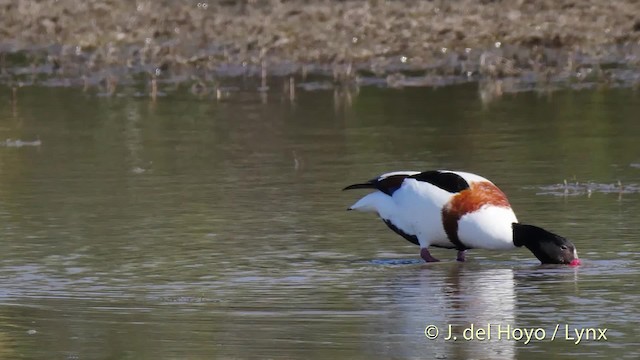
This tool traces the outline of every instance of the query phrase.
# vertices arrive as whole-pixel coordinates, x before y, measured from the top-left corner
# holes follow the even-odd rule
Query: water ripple
[[[631,194],[640,193],[640,185],[634,183],[624,184],[620,182],[614,183],[575,182],[570,183],[567,182],[563,183],[541,186],[533,189],[539,190],[536,195],[570,196],[578,196],[585,195],[590,196],[594,193],[613,194]]]

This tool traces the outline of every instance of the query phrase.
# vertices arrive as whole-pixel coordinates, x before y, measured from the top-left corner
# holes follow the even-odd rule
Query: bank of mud
[[[259,91],[276,83],[285,87],[293,84],[309,89],[329,87],[339,84],[381,85],[394,87],[417,86],[438,86],[469,81],[491,84],[506,92],[543,87],[565,86],[578,87],[599,84],[613,86],[638,86],[640,82],[640,2],[629,0],[608,2],[595,0],[519,1],[384,1],[380,0],[322,1],[286,0],[194,1],[87,1],[65,0],[20,1],[0,0],[3,19],[0,26],[0,82],[13,87],[34,84],[49,86],[81,86],[113,93],[124,87],[145,84],[143,93],[168,91],[180,84],[188,84],[193,92],[219,92],[226,82],[241,77],[256,80],[249,86]]]

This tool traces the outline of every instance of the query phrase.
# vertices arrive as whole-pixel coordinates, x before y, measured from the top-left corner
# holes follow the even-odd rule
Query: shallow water
[[[636,121],[640,108],[637,93],[627,88],[514,94],[483,103],[474,84],[432,89],[299,90],[294,101],[277,92],[258,95],[238,89],[219,102],[180,93],[157,99],[97,96],[72,89],[20,88],[15,99],[0,102],[0,286],[0,358],[128,359],[291,358],[409,359],[525,359],[577,357],[635,359],[638,355],[640,253],[637,249],[640,170],[640,124]],[[467,264],[456,263],[454,251],[433,250],[443,263],[422,264],[416,247],[395,235],[372,215],[343,211],[365,192],[340,192],[340,188],[390,170],[435,168],[465,169],[491,178],[507,193],[521,221],[541,225],[573,239],[583,260],[582,267],[542,266],[525,249],[501,254],[478,250],[470,251]],[[497,326],[543,331],[545,340],[497,339]],[[606,329],[607,340],[565,340],[574,328]],[[463,340],[463,331],[471,325],[493,328],[492,340]],[[441,330],[437,340],[428,340],[423,332],[429,324]],[[444,341],[450,323],[458,341]],[[549,340],[559,324],[557,339]],[[616,184],[629,185],[616,192]]]

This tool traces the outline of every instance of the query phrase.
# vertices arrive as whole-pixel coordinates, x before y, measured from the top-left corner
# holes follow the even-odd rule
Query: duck
[[[456,261],[466,261],[466,251],[470,249],[509,250],[525,247],[543,264],[564,264],[574,266],[581,264],[576,248],[570,240],[540,227],[519,222],[505,194],[491,181],[481,176],[468,172],[444,170],[430,170],[428,171],[396,171],[383,174],[366,182],[358,183],[347,186],[342,190],[367,189],[374,190],[350,206],[347,210],[376,213],[391,230],[413,244],[420,246],[420,256],[426,263],[439,262],[429,251],[430,247],[457,249]]]

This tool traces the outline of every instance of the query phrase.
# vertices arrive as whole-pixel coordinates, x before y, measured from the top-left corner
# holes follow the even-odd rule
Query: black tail
[[[358,189],[375,189],[377,188],[376,184],[370,182],[368,183],[362,183],[350,185],[342,189],[343,191],[347,190]]]
[[[342,190],[361,189],[375,189],[380,191],[390,196],[398,189],[400,188],[405,178],[410,176],[406,174],[397,174],[382,178],[380,177],[369,181],[365,183],[361,183],[350,185]]]

